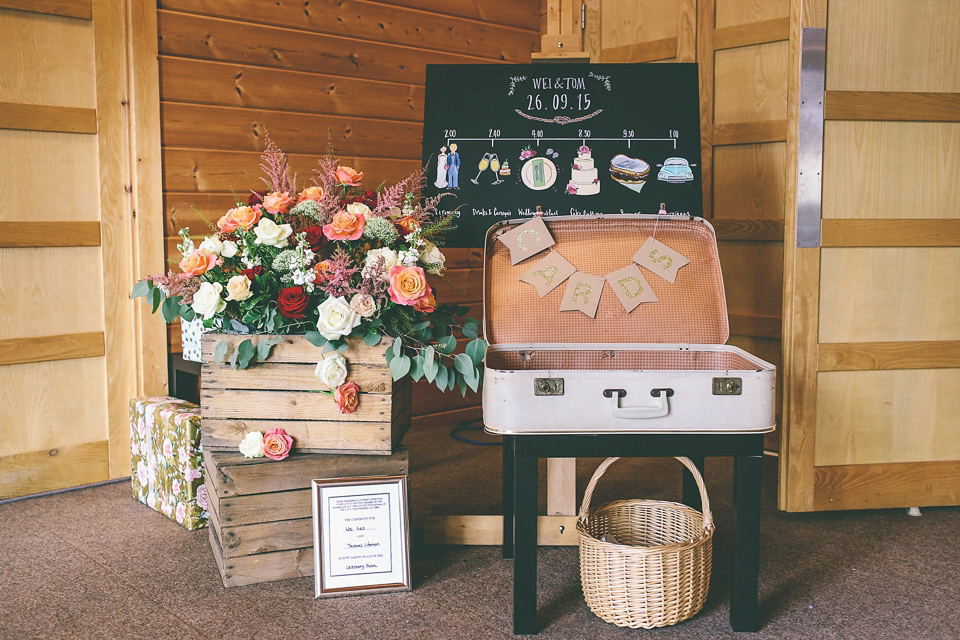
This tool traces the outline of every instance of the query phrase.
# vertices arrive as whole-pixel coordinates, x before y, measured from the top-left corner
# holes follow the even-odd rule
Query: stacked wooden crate
[[[401,445],[392,454],[381,456],[361,456],[296,453],[280,462],[264,458],[246,458],[241,453],[205,451],[203,455],[208,498],[211,545],[224,585],[228,587],[314,575],[311,479],[368,476],[405,475],[409,470],[407,449]]]

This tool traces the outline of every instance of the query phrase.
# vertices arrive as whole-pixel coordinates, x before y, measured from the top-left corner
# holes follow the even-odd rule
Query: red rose
[[[250,280],[253,281],[255,277],[261,275],[263,271],[263,266],[258,265],[251,268],[245,269],[240,272]]]
[[[306,234],[306,242],[315,253],[319,253],[323,245],[326,241],[326,238],[323,232],[323,227],[314,225],[309,227],[304,230]]]
[[[250,193],[247,202],[248,206],[253,206],[262,203],[265,195],[268,192],[264,191],[255,192]]]
[[[288,319],[302,319],[304,316],[303,312],[307,307],[309,303],[309,297],[301,286],[282,288],[278,296],[277,305],[279,313]]]

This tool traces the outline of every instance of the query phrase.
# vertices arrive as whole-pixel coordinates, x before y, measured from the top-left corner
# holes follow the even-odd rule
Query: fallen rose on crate
[[[320,160],[309,185],[298,189],[284,154],[269,139],[261,160],[267,191],[255,192],[222,215],[204,236],[191,236],[189,229],[182,229],[180,272],[153,276],[136,283],[131,297],[143,296],[166,321],[202,319],[205,330],[252,335],[238,343],[232,353],[226,340],[218,343],[213,357],[217,365],[225,360],[238,370],[266,360],[282,335],[301,334],[319,349],[316,372],[319,393],[329,393],[341,414],[355,412],[362,398],[357,384],[349,380],[348,337],[362,340],[367,346],[376,346],[386,337],[394,341],[384,352],[393,380],[425,378],[443,391],[479,389],[486,343],[478,334],[480,321],[463,317],[469,308],[438,303],[431,280],[443,278],[445,258],[439,246],[454,217],[437,213],[437,198],[420,201],[418,196],[425,177],[422,170],[394,186],[373,192],[361,189],[363,173],[339,164],[331,150]],[[457,330],[469,339],[463,352],[455,354]],[[247,435],[245,455],[258,447]]]

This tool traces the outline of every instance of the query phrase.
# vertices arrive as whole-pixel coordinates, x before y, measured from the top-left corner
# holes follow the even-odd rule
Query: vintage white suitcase
[[[581,272],[601,277],[630,265],[637,251],[651,235],[691,261],[677,271],[675,283],[640,269],[658,301],[642,303],[628,314],[606,281],[594,319],[579,311],[558,311],[567,283],[562,283],[540,299],[534,287],[518,278],[549,253],[544,251],[512,266],[509,249],[496,238],[528,220],[507,220],[491,227],[486,238],[484,280],[485,337],[490,345],[486,355],[482,399],[485,428],[491,433],[508,435],[583,433],[720,433],[765,432],[774,430],[775,366],[738,348],[724,345],[730,334],[714,228],[702,219],[683,216],[618,215],[610,216],[567,216],[542,218],[556,243],[551,247]]]

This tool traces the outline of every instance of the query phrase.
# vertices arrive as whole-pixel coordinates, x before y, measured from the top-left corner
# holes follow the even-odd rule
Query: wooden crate
[[[287,460],[275,461],[265,458],[247,459],[240,453],[204,451],[205,484],[207,489],[211,547],[225,587],[230,587],[314,575],[312,508],[310,485],[311,479],[368,476],[406,475],[409,467],[407,449],[401,446],[389,456],[364,456],[294,453]]]
[[[331,395],[316,392],[325,388],[314,376],[315,367],[324,355],[322,349],[313,345],[302,336],[283,336],[266,362],[254,364],[244,370],[233,369],[228,363],[214,365],[216,345],[226,339],[231,355],[241,341],[251,336],[208,333],[202,336],[203,360],[201,382],[202,441],[205,449],[216,451],[235,451],[247,432],[282,428],[295,439],[294,449],[305,452],[390,455],[411,424],[411,385],[409,377],[398,383],[393,382],[384,354],[393,342],[386,339],[377,347],[369,347],[360,340],[350,339],[350,347],[343,355],[349,361],[348,381],[357,383],[361,392],[357,412],[341,415]]]

